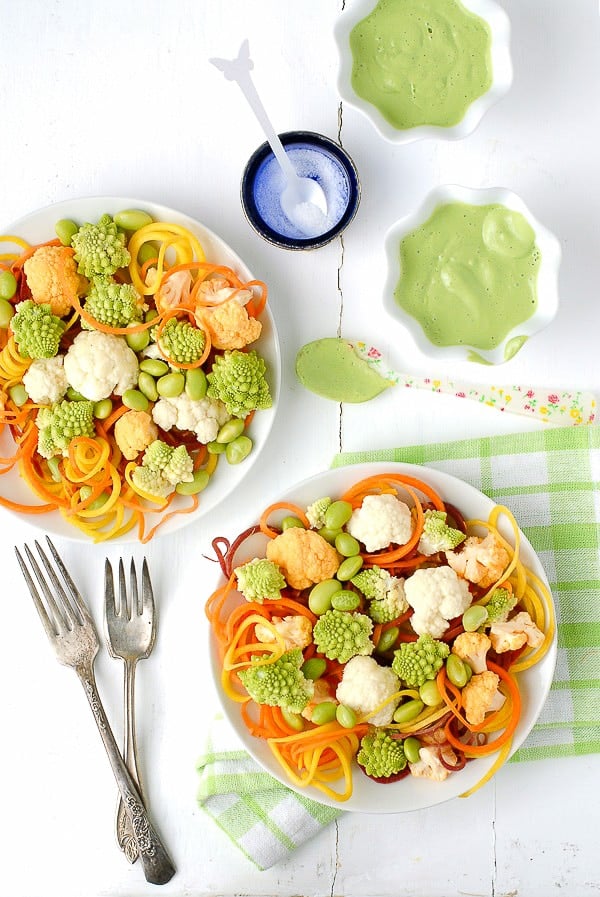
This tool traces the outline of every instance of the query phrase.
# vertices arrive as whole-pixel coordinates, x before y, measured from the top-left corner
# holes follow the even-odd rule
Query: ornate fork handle
[[[92,666],[87,663],[75,668],[85,691],[108,756],[125,809],[130,820],[146,880],[155,884],[165,884],[171,879],[176,870],[159,836],[151,823],[136,785],[123,760],[104,710],[97,688]]]
[[[144,799],[143,790],[138,768],[135,719],[135,678],[136,660],[127,660],[124,664],[124,708],[125,728],[123,757],[129,771],[137,785],[140,796]],[[117,838],[120,847],[131,864],[138,860],[139,852],[132,826],[131,819],[126,810],[123,798],[119,795],[117,806],[116,822]]]

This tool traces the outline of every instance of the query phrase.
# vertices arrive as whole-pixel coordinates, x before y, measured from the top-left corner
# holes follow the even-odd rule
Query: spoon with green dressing
[[[296,375],[303,386],[318,395],[338,402],[361,403],[374,398],[391,386],[420,389],[472,400],[500,411],[519,414],[535,419],[563,425],[576,425],[593,423],[597,418],[597,401],[591,392],[518,385],[501,386],[460,382],[443,377],[418,377],[391,370],[379,350],[361,341],[349,342],[341,338],[333,337],[309,342],[300,349],[296,357]]]

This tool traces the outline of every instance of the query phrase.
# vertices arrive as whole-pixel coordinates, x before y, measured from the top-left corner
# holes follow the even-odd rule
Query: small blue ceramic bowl
[[[258,234],[273,245],[290,250],[308,250],[324,246],[342,233],[354,218],[360,202],[360,183],[357,169],[347,152],[337,143],[322,135],[307,131],[291,131],[278,135],[299,176],[311,177],[319,183],[327,197],[328,207],[322,230],[316,235],[309,236],[285,216],[280,206],[280,196],[284,182],[280,167],[268,143],[264,143],[253,153],[244,171],[241,187],[241,199],[244,212],[250,224]]]

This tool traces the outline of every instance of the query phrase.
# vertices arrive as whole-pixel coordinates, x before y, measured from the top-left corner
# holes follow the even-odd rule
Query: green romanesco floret
[[[300,713],[314,696],[314,681],[305,678],[300,668],[303,662],[303,656],[300,648],[295,648],[286,652],[277,660],[271,663],[256,663],[264,659],[259,656],[252,656],[252,666],[238,670],[238,676],[255,703],[281,707],[293,713]]]
[[[488,617],[485,623],[488,625],[495,622],[505,622],[510,612],[515,606],[517,602],[516,596],[509,590],[502,588],[496,588],[493,592],[486,606]]]
[[[142,492],[157,498],[165,498],[174,491],[173,485],[163,476],[162,472],[153,468],[137,465],[133,470],[131,477],[134,486]]]
[[[423,529],[418,545],[418,551],[428,556],[432,555],[440,551],[453,550],[466,538],[465,534],[459,530],[451,527],[446,523],[447,515],[445,511],[429,510],[425,510]]]
[[[238,589],[248,601],[256,601],[261,603],[265,600],[278,600],[281,596],[281,591],[287,584],[278,564],[266,558],[256,558],[239,567],[235,568]]]
[[[404,591],[404,580],[393,576],[388,572],[375,565],[362,571],[350,580],[366,597],[371,599],[368,609],[368,614],[375,623],[382,624],[388,623],[402,615],[409,608]]]
[[[158,497],[165,497],[170,494],[179,483],[193,481],[193,460],[183,444],[175,448],[158,439],[152,442],[145,450],[141,464],[136,467],[132,474],[132,479],[135,485],[140,489]]]
[[[180,364],[193,364],[202,356],[206,343],[205,332],[186,321],[180,321],[173,317],[167,321],[160,334],[158,341],[159,348],[170,361]]]
[[[387,778],[400,772],[406,768],[407,762],[402,742],[393,738],[385,728],[372,728],[361,740],[360,747],[356,760],[369,776],[376,778]]]
[[[38,454],[47,459],[59,454],[67,455],[68,447],[72,439],[82,436],[92,438],[95,434],[95,428],[93,412],[94,403],[86,400],[78,401],[69,401],[65,400],[54,405],[50,408],[41,408],[38,412],[36,419],[36,425],[38,429]]]
[[[392,662],[392,669],[408,687],[419,687],[428,680],[433,680],[449,654],[449,648],[447,644],[437,640],[427,633],[420,636],[416,642],[404,642],[394,653],[394,658]]]
[[[118,283],[108,276],[94,277],[92,284],[83,307],[85,311],[100,323],[111,327],[120,328],[126,327],[130,324],[140,322],[143,316],[142,301],[132,284],[124,283]],[[92,329],[93,325],[82,319],[82,326],[88,329]]]
[[[369,655],[373,653],[374,647],[371,637],[373,630],[373,622],[367,615],[331,609],[320,616],[314,626],[313,636],[318,652],[324,654],[327,658],[345,663],[352,657],[356,655]]]
[[[26,300],[16,305],[16,312],[11,319],[10,324],[18,350],[21,356],[32,359],[49,358],[56,356],[58,352],[61,337],[65,329],[65,323],[57,316],[52,314],[50,304],[38,304],[30,300]]]
[[[74,257],[78,264],[78,272],[91,279],[96,276],[114,274],[119,268],[127,266],[130,261],[130,254],[125,245],[125,236],[119,232],[117,227],[110,215],[104,214],[96,224],[85,222],[73,236],[71,244],[75,252]]]
[[[238,417],[245,418],[252,410],[263,410],[271,407],[272,401],[265,375],[266,369],[264,359],[253,350],[249,352],[234,350],[226,350],[223,354],[217,357],[207,378],[209,383],[207,394],[210,398],[219,399],[224,403],[229,414]]]
[[[373,567],[361,570],[351,581],[367,598],[378,600],[382,600],[386,597],[392,577],[389,573],[376,565]]]
[[[320,529],[325,526],[325,514],[328,508],[332,503],[332,499],[329,497],[321,497],[309,505],[306,510],[306,515],[312,529]]]

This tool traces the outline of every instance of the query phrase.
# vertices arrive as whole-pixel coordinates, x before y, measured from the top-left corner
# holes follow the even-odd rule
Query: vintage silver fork
[[[112,657],[124,660],[124,743],[123,754],[125,762],[143,799],[144,794],[138,769],[135,717],[135,673],[137,661],[148,657],[154,645],[156,634],[156,618],[153,592],[147,562],[144,557],[141,578],[141,597],[139,591],[135,563],[132,558],[130,568],[130,586],[128,599],[123,561],[119,559],[119,575],[118,606],[115,600],[113,573],[109,559],[105,563],[105,624],[109,651]],[[122,798],[119,795],[116,818],[116,833],[118,844],[131,864],[138,859],[139,851]]]
[[[47,635],[59,661],[75,670],[83,686],[101,736],[122,798],[131,822],[146,880],[155,884],[163,884],[169,881],[175,873],[175,868],[146,811],[136,785],[122,758],[102,704],[96,685],[93,666],[100,644],[93,620],[81,596],[50,539],[46,537],[49,549],[62,579],[62,583],[50,561],[36,540],[35,545],[45,571],[45,576],[29,546],[24,547],[29,567],[16,547],[15,551],[23,574]],[[31,574],[29,566],[38,584],[39,590]]]

